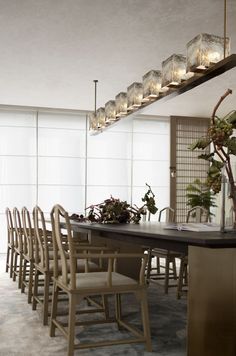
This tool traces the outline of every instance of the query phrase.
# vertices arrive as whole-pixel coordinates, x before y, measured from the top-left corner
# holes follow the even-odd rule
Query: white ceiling
[[[39,0],[0,0],[0,41],[1,45],[0,58],[0,104],[25,105],[90,110],[94,108],[94,92],[93,79],[98,79],[98,107],[103,105],[121,91],[126,91],[128,85],[135,81],[141,81],[142,75],[151,69],[161,69],[161,62],[174,53],[185,53],[186,43],[201,32],[223,35],[223,0]],[[208,116],[219,97],[229,86],[235,91],[228,103],[236,97],[236,69],[201,86],[188,93],[164,103],[158,102],[147,108],[147,113],[162,115],[179,115]],[[236,0],[228,0],[227,32],[231,39],[231,53],[236,53]]]

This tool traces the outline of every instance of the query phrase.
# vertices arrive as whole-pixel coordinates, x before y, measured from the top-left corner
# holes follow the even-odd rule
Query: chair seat
[[[84,292],[83,291],[83,289],[95,289],[105,287],[110,287],[108,283],[108,273],[106,272],[92,272],[88,273],[77,273],[76,276],[76,284],[78,291]],[[131,278],[120,274],[116,272],[112,272],[112,287],[133,286],[131,287],[138,286],[138,282]],[[57,279],[62,283],[62,278],[61,276]]]
[[[168,254],[171,257],[181,257],[182,255],[181,253],[174,251],[163,249],[158,248],[154,248],[152,251],[152,253],[154,256],[158,254],[159,255],[167,256]]]

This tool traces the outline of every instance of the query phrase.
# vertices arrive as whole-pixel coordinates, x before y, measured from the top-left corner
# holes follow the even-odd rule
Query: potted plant
[[[187,205],[193,208],[197,206],[201,206],[203,208],[208,212],[207,216],[212,216],[213,214],[210,210],[211,207],[216,207],[214,194],[208,186],[206,182],[202,182],[198,179],[195,179],[193,183],[188,185],[186,188]]]
[[[234,213],[234,217],[233,228],[236,229],[236,187],[232,167],[232,156],[236,156],[236,138],[234,135],[234,129],[236,129],[236,112],[234,109],[221,118],[216,115],[217,110],[225,98],[230,94],[232,94],[232,90],[228,89],[218,101],[213,111],[211,118],[211,123],[206,136],[199,139],[190,146],[190,150],[200,149],[204,149],[210,145],[211,145],[213,151],[209,154],[201,154],[197,158],[206,160],[211,164],[207,173],[207,185],[215,194],[221,191],[221,184],[224,173],[227,175],[230,189],[229,197],[231,200]]]

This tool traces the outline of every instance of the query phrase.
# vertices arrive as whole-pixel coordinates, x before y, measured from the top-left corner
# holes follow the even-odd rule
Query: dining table
[[[189,282],[187,300],[187,356],[236,356],[236,233],[232,231],[227,232],[213,231],[187,231],[180,226],[171,228],[164,223],[156,222],[143,222],[139,224],[105,224],[71,221],[72,230],[76,233],[87,233],[94,242],[106,242],[109,246],[118,247],[122,251],[138,251],[146,249],[159,248],[176,251],[188,256],[189,270]],[[139,269],[136,264],[127,266],[124,260],[120,268],[121,272],[129,273],[134,279]]]

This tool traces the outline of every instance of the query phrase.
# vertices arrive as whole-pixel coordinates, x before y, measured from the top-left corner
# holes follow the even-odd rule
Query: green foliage
[[[146,184],[148,186],[148,190],[145,194],[142,200],[145,204],[140,208],[136,207],[137,206],[132,206],[125,201],[121,201],[120,199],[115,198],[111,196],[110,198],[99,204],[88,207],[89,211],[87,219],[92,222],[103,223],[128,223],[132,222],[137,223],[141,220],[141,215],[146,215],[146,208],[150,213],[155,214],[158,210],[155,204],[155,196],[150,186]]]
[[[200,206],[204,208],[212,215],[210,212],[210,208],[216,206],[215,203],[215,199],[214,195],[211,191],[206,183],[202,182],[198,179],[195,179],[193,183],[188,185],[186,189],[187,193],[186,195],[188,200],[187,201],[187,205],[191,207],[192,208],[198,206]]]

